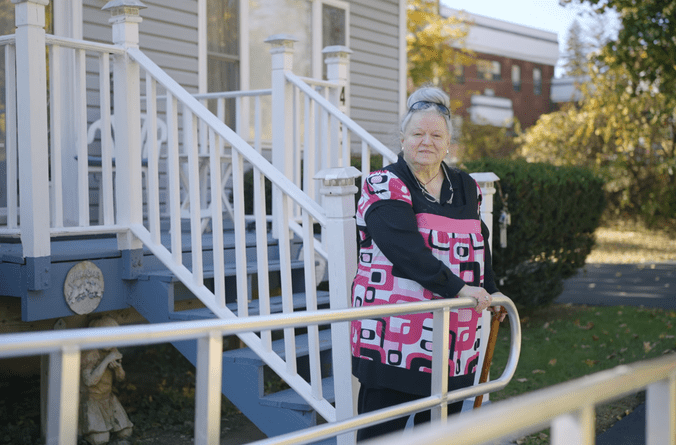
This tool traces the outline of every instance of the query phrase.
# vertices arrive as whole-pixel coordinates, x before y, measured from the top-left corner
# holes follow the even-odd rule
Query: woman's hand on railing
[[[495,316],[499,316],[499,320],[500,322],[504,321],[504,320],[507,315],[506,311],[502,310],[502,306],[493,306],[489,307],[489,309],[494,315]],[[501,292],[497,292],[492,294],[491,293],[491,298],[499,297],[503,297],[508,298]]]
[[[458,297],[466,297],[473,298],[477,303],[475,310],[480,313],[489,307],[492,301],[492,297],[484,288],[475,286],[466,285],[458,292]]]

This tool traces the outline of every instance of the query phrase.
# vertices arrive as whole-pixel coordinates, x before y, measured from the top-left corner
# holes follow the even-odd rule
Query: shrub
[[[504,206],[499,193],[494,194],[493,253],[492,262],[499,288],[520,307],[531,308],[547,305],[554,301],[563,289],[563,280],[573,275],[584,263],[594,244],[594,232],[598,226],[605,204],[602,180],[587,169],[576,167],[559,167],[542,163],[528,163],[522,160],[484,159],[465,163],[465,169],[470,172],[494,172],[501,180],[495,185],[500,188],[511,215],[511,224],[507,230],[507,248],[501,248],[499,241],[499,217]]]

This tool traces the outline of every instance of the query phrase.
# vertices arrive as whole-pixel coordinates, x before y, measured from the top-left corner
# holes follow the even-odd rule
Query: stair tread
[[[178,281],[177,277],[172,272],[166,269],[165,269],[147,271],[139,275],[139,280],[146,280],[155,279],[163,281],[172,282]],[[237,271],[235,264],[226,264],[224,268],[224,273],[226,277],[236,276]],[[268,271],[271,272],[279,271],[281,264],[279,260],[271,259],[273,260],[268,260]],[[212,264],[203,266],[203,277],[206,279],[214,277],[214,269]],[[256,261],[247,261],[247,274],[255,274],[258,270],[258,265]],[[290,262],[291,270],[300,269],[304,267],[304,260],[291,260]]]
[[[267,395],[260,399],[260,403],[263,405],[303,411],[308,411],[312,409],[309,403],[294,390],[292,389],[288,389]],[[331,376],[322,379],[322,394],[323,398],[330,402],[335,402],[334,378]]]
[[[238,349],[228,350],[223,353],[224,360],[232,362],[236,362],[241,364],[262,365],[264,361],[254,351],[249,348],[240,348]],[[296,353],[297,357],[307,356],[309,350],[308,339],[308,334],[295,335],[296,343]],[[324,329],[319,331],[319,347],[320,351],[331,349],[331,329]],[[284,339],[280,339],[272,342],[272,350],[276,353],[283,359],[285,358],[285,350]]]
[[[208,308],[193,309],[169,313],[169,319],[185,321],[189,320],[208,319],[217,318],[215,314]],[[283,308],[282,296],[270,297],[270,312],[274,314],[282,312]],[[305,293],[295,293],[293,296],[293,309],[297,309],[306,307]],[[317,303],[320,307],[329,303],[329,295],[328,291],[321,291],[317,290]],[[259,310],[260,300],[254,299],[248,303],[249,316],[259,315]],[[238,312],[237,302],[226,304],[226,307],[237,314]]]

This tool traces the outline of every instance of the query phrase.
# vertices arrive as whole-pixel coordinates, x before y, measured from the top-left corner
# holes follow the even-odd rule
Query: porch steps
[[[169,319],[175,321],[183,321],[203,319],[212,319],[216,317],[207,307],[178,311],[173,311],[169,313]],[[281,296],[270,297],[270,311],[272,314],[277,313],[281,313],[283,304]],[[305,309],[305,293],[295,293],[293,296],[293,306],[294,310]],[[328,307],[329,301],[329,293],[325,291],[318,291],[317,295],[318,307]],[[260,300],[256,299],[250,301],[248,305],[248,315],[255,316],[260,314],[260,310],[259,306]],[[237,315],[238,309],[237,303],[229,303],[225,306]]]
[[[270,392],[268,383],[266,391],[266,378],[272,375],[264,361],[251,349],[246,347],[223,351],[222,393],[267,436],[272,437],[306,428],[323,421],[307,401],[291,388]],[[205,307],[183,310],[174,310],[174,302],[196,298],[168,269],[143,271],[134,283],[135,290],[130,304],[151,323],[208,319],[217,317]],[[321,329],[319,334],[323,397],[332,403],[334,399],[330,329]],[[308,338],[305,329],[296,329],[295,341],[298,373],[308,381],[310,372]],[[303,287],[304,261],[294,260],[292,264],[292,282],[300,284],[293,289],[293,309],[299,311],[306,309],[306,297]],[[236,268],[231,264],[226,263],[226,306],[237,314],[236,291]],[[172,343],[191,363],[196,364],[196,341],[183,341]],[[284,358],[284,340],[279,338],[282,331],[273,331],[272,349]],[[282,312],[282,296],[271,296],[270,301],[271,314]],[[259,300],[249,295],[248,309],[249,315],[258,315],[260,311]],[[280,263],[275,254],[270,256],[268,267],[272,277],[280,268]],[[328,307],[330,294],[326,291],[318,291],[318,307]],[[205,263],[204,270],[205,285],[210,286],[214,275],[213,267]],[[250,261],[247,265],[247,275],[249,279],[258,271],[256,261]],[[334,444],[335,440],[321,442]]]

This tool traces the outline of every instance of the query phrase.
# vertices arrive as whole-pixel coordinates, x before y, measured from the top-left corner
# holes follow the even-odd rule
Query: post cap
[[[138,14],[138,10],[148,8],[139,0],[111,0],[101,9],[105,11],[110,10],[112,15],[121,15],[126,14],[133,15]]]

